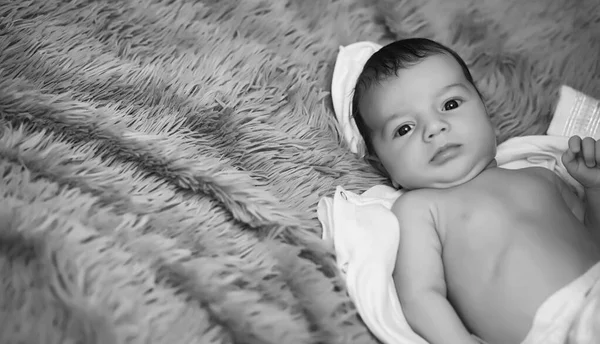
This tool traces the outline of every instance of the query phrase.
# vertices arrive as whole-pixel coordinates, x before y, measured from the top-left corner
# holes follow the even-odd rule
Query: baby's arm
[[[428,207],[425,201],[418,193],[409,192],[398,199],[392,208],[399,221],[400,227],[400,244],[398,250],[396,266],[394,272],[394,278],[400,302],[408,323],[414,331],[431,344],[453,344],[478,343],[467,330],[447,299],[441,252],[441,244]]]

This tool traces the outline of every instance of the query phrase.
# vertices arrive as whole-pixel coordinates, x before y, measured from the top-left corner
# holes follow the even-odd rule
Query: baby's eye
[[[402,126],[398,128],[396,132],[396,136],[403,136],[407,134],[407,133],[411,131],[411,129],[412,129],[410,125],[402,125]]]
[[[453,99],[446,102],[443,107],[444,111],[449,111],[455,109],[459,107],[461,103],[460,100],[454,99]]]

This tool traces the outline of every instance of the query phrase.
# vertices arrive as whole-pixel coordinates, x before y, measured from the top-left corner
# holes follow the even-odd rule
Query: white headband
[[[345,47],[340,46],[334,69],[332,83],[331,92],[334,110],[338,121],[341,126],[344,139],[349,146],[351,151],[361,157],[365,157],[366,149],[364,142],[357,128],[354,120],[352,116],[352,98],[355,85],[358,78],[367,60],[377,51],[383,46],[374,42],[364,41],[351,44]]]

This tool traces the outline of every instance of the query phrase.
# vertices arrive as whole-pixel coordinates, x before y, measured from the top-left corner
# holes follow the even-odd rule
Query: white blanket
[[[318,204],[318,217],[323,227],[323,239],[331,243],[335,249],[338,266],[345,278],[349,293],[366,325],[382,342],[392,344],[428,344],[411,330],[403,314],[392,277],[399,240],[399,230],[397,221],[390,209],[396,198],[401,196],[403,192],[384,185],[377,185],[360,195],[344,190],[343,186],[338,186],[333,197],[323,197]],[[568,137],[572,135],[591,136],[600,139],[598,127],[600,120],[600,102],[567,86],[563,86],[560,91],[560,98],[546,135],[517,137],[498,145],[497,160],[500,167],[515,169],[531,166],[540,166],[553,170],[567,182],[581,198],[583,190],[580,185],[570,177],[562,164],[560,156],[567,147]],[[351,100],[353,87],[364,63],[381,46],[372,42],[360,42],[341,48],[335,66],[332,84],[332,96],[336,115],[343,131],[344,138],[352,151],[360,155],[364,155],[364,144],[351,116]]]

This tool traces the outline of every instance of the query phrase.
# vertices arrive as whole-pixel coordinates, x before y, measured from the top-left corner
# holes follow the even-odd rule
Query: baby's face
[[[359,104],[359,109],[372,134],[372,143],[378,159],[394,182],[407,189],[430,188],[446,188],[462,184],[472,179],[495,161],[496,143],[494,128],[487,114],[483,103],[475,89],[465,77],[457,61],[449,55],[441,54],[428,57],[415,65],[398,72],[398,77],[392,77],[373,87],[363,96]]]

